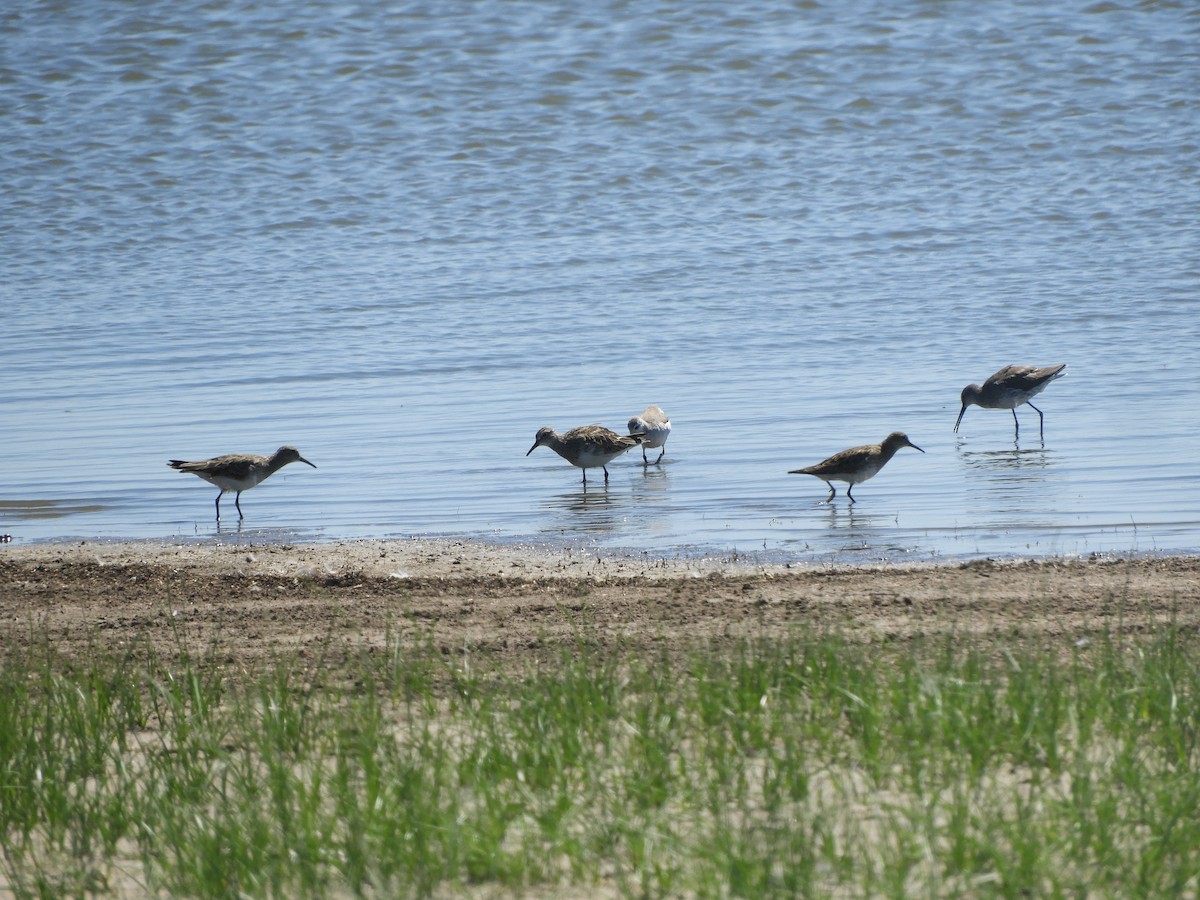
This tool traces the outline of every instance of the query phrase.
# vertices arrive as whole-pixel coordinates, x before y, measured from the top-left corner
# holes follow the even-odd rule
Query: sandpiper
[[[540,446],[547,445],[571,464],[583,469],[583,483],[586,484],[586,469],[590,467],[603,467],[606,483],[609,476],[605,465],[621,454],[642,442],[641,435],[622,436],[597,424],[573,428],[561,435],[549,426],[539,429],[535,436],[535,442],[526,455],[530,454]]]
[[[1019,439],[1019,423],[1015,409],[1024,404],[1030,405],[1039,415],[1039,435],[1044,441],[1044,418],[1041,410],[1032,404],[1031,399],[1040,392],[1053,380],[1063,375],[1067,364],[1059,364],[1045,367],[1010,365],[1001,369],[988,378],[982,386],[970,384],[961,391],[962,406],[954,427],[955,434],[969,405],[974,404],[988,409],[1011,409],[1014,420],[1014,440]]]
[[[852,485],[871,479],[886,464],[901,447],[910,447],[924,453],[922,449],[913,444],[903,432],[893,432],[887,436],[881,444],[866,445],[844,450],[815,465],[792,471],[788,474],[803,474],[812,475],[825,481],[831,490],[824,502],[830,502],[837,495],[832,481],[842,481],[848,484],[846,491],[851,503],[855,502],[851,492]]]
[[[659,456],[656,460],[656,464],[660,462],[665,454],[665,444],[671,431],[671,424],[668,417],[661,408],[655,405],[650,405],[643,410],[641,414],[630,418],[627,426],[631,436],[642,436],[643,465],[648,465],[648,459],[646,453],[647,448],[662,448]]]
[[[281,447],[269,457],[251,454],[229,454],[201,461],[170,460],[167,464],[174,469],[194,474],[219,488],[219,492],[216,498],[216,520],[220,521],[220,498],[226,491],[236,492],[235,503],[240,519],[244,518],[240,506],[240,492],[254,487],[287,464],[298,461],[316,468],[315,464],[302,457],[295,447],[287,445]]]

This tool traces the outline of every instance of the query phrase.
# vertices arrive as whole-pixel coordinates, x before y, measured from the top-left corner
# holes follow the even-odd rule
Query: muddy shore
[[[1192,630],[1200,624],[1200,557],[1122,558],[868,567],[761,565],[735,558],[675,559],[440,541],[370,541],[287,546],[195,545],[143,542],[4,546],[0,550],[0,652],[6,658],[48,638],[68,657],[98,643],[110,648],[153,645],[159,654],[202,653],[235,670],[253,671],[286,653],[327,665],[407,635],[433,641],[447,653],[471,652],[516,665],[583,638],[617,650],[670,650],[784,634],[798,628],[833,630],[866,641],[895,641],[952,633],[999,641],[1027,637],[1065,648],[1103,632],[1138,633],[1170,620]]]

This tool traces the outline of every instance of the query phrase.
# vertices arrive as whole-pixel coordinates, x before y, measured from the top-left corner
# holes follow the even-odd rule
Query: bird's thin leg
[[[848,484],[847,490],[846,492],[850,502],[852,504],[856,502],[851,493],[852,484]]]
[[[832,482],[827,482],[830,492],[825,501],[822,502],[829,503],[833,500],[836,495],[836,489]]]
[[[216,519],[219,524],[220,518],[220,509],[219,505],[221,497],[225,491],[219,491],[215,501],[216,515]]]
[[[585,486],[587,482],[586,475],[586,468],[581,468],[582,473],[582,482]]]
[[[644,465],[648,465],[648,460],[644,444],[642,445],[643,461]]]
[[[1015,407],[1011,411],[1014,418],[1014,425],[1015,429],[1014,434],[1014,441],[1019,440],[1019,422]]]
[[[606,483],[608,482],[609,478],[609,474],[607,470],[606,466],[602,466],[602,468],[604,472],[604,479]]]
[[[1031,403],[1027,403],[1039,414],[1039,434],[1040,438],[1044,443],[1044,420],[1042,411]]]
[[[659,457],[656,460],[656,465],[661,462],[661,461],[665,455],[665,443],[662,449],[661,449]]]
[[[240,507],[240,491],[238,491],[235,496],[235,505],[238,511],[239,515],[239,520],[245,519]]]

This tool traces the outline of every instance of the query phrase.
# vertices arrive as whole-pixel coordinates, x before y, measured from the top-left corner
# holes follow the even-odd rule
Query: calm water
[[[72,538],[211,538],[213,487],[167,469],[165,461],[296,444],[319,468],[292,465],[244,497],[243,539],[315,540],[445,534],[680,552],[754,552],[795,559],[917,559],[1200,549],[1200,6],[1189,2],[668,2],[206,3],[81,1],[9,4],[0,14],[0,453],[0,528],[17,543]],[[665,407],[676,426],[661,467],[629,454],[583,490],[578,472],[545,448],[525,456],[539,425],[622,424],[651,401]],[[1069,373],[1036,400],[1047,416],[1044,448],[1029,408],[1016,446],[1010,413],[972,408],[954,436],[959,390],[1005,364],[1063,362]],[[821,505],[823,483],[785,472],[899,428],[928,452],[903,451],[847,504]]]

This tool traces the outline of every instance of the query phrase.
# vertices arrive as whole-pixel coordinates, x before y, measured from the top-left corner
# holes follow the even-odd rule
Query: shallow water
[[[213,488],[166,468],[165,460],[296,446],[320,468],[290,466],[244,497],[241,532],[229,506],[220,534],[275,541],[452,534],[675,552],[753,552],[798,559],[922,559],[1140,551],[1200,552],[1196,375],[1200,367],[1200,11],[1192,4],[863,4],[479,3],[368,7],[308,1],[272,8],[241,2],[127,4],[30,4],[0,13],[1,221],[0,530],[16,540],[213,537]],[[546,448],[525,456],[537,427],[603,423],[616,429],[650,402],[667,409],[675,428],[660,467],[631,453],[588,481]],[[1009,363],[1066,363],[1069,371],[1035,401],[1045,414],[1044,447],[1028,406],[1017,445],[1010,413],[970,408],[956,437],[959,390]],[[826,506],[824,483],[786,472],[901,429],[927,452],[901,451],[878,477]]]

